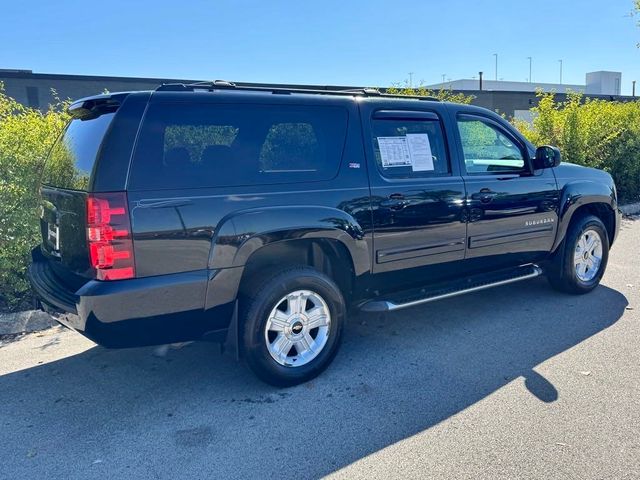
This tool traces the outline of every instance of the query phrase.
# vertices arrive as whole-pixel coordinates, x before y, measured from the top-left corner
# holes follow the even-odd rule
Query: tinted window
[[[268,172],[311,172],[315,170],[316,166],[321,160],[318,156],[322,149],[319,144],[313,125],[309,123],[280,123],[272,126],[269,130],[260,152],[259,161],[261,171]]]
[[[175,150],[184,148],[188,153],[190,158],[201,158],[207,145],[212,145],[231,146],[237,135],[238,129],[228,125],[170,125],[165,129],[164,140],[164,158],[166,159],[168,153]]]
[[[84,120],[76,119],[72,120],[54,145],[46,162],[43,174],[42,182],[51,186],[79,190],[87,190],[92,170],[97,157],[100,146],[115,113],[107,113],[96,118]]]
[[[501,129],[497,126],[481,119],[463,117],[458,119],[458,125],[467,173],[518,172],[524,168],[525,163],[523,154],[519,146]]]
[[[347,124],[347,111],[338,107],[309,107],[278,105],[249,105],[193,104],[172,103],[151,105],[144,121],[129,181],[130,189],[192,188],[330,180],[338,173]]]
[[[374,119],[372,123],[373,141],[374,152],[378,168],[385,177],[394,178],[416,178],[449,175],[450,170],[442,127],[439,121],[429,120],[385,119]]]

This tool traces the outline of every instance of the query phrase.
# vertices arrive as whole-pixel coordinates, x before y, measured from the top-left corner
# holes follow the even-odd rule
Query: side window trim
[[[523,174],[531,172],[531,162],[528,147],[510,131],[494,119],[488,116],[483,115],[480,113],[458,112],[455,116],[455,123],[461,156],[461,160],[463,169],[463,175],[467,175],[475,177],[482,176],[487,176],[491,177],[508,175],[519,176]],[[514,143],[520,152],[524,161],[524,165],[519,171],[489,172],[467,172],[466,165],[464,159],[464,148],[462,144],[462,139],[458,123],[460,119],[480,121],[496,129]]]
[[[376,110],[373,114],[372,118],[375,119],[402,120],[411,120],[434,121],[439,121],[441,120],[437,113],[430,111],[397,110]]]

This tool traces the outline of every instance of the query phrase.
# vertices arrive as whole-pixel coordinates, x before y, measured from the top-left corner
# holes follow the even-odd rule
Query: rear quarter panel
[[[368,181],[363,153],[358,111],[352,99],[321,98],[308,101],[317,105],[336,104],[347,109],[349,118],[345,142],[339,171],[335,178],[325,181],[268,185],[257,185],[173,190],[127,191],[132,221],[137,275],[141,277],[214,268],[218,269],[243,265],[254,245],[294,237],[302,232],[307,235],[324,230],[337,232],[337,236],[346,235],[348,219],[355,221],[360,232],[356,235],[347,235],[356,243],[360,261],[359,271],[368,271],[370,258],[371,224]],[[275,102],[305,104],[299,99],[281,96]],[[256,102],[255,98],[246,100],[235,97],[234,101]]]

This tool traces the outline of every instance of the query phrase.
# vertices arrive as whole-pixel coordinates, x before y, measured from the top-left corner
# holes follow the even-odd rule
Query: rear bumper
[[[62,287],[61,283],[38,248],[32,250],[32,261],[28,268],[27,274],[32,288],[43,303],[44,303],[55,310],[67,313],[77,314],[76,305],[78,301],[78,297],[74,292]]]
[[[56,276],[45,258],[34,250],[32,263],[29,268],[28,275],[33,289],[44,304],[72,315],[62,315],[57,320],[64,325],[81,333],[97,343],[111,348],[153,345],[206,338],[223,340],[231,319],[237,288],[229,288],[229,280],[237,275],[229,275],[229,269],[215,271],[203,270],[151,277],[114,281],[89,280],[75,292],[69,290]]]

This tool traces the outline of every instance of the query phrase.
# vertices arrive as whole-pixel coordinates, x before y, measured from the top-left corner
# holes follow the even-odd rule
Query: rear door
[[[462,172],[467,192],[466,201],[468,219],[467,236],[467,259],[478,259],[485,268],[495,268],[537,261],[548,254],[554,241],[557,227],[559,198],[555,178],[552,171],[548,169],[532,171],[531,153],[527,146],[506,122],[492,116],[453,106],[459,155],[462,160]]]
[[[374,236],[373,273],[402,272],[404,277],[408,268],[438,266],[463,259],[465,254],[464,185],[456,162],[451,161],[451,150],[445,131],[446,112],[444,105],[435,102],[395,101],[383,106],[378,102],[363,105],[363,123],[370,181]]]

